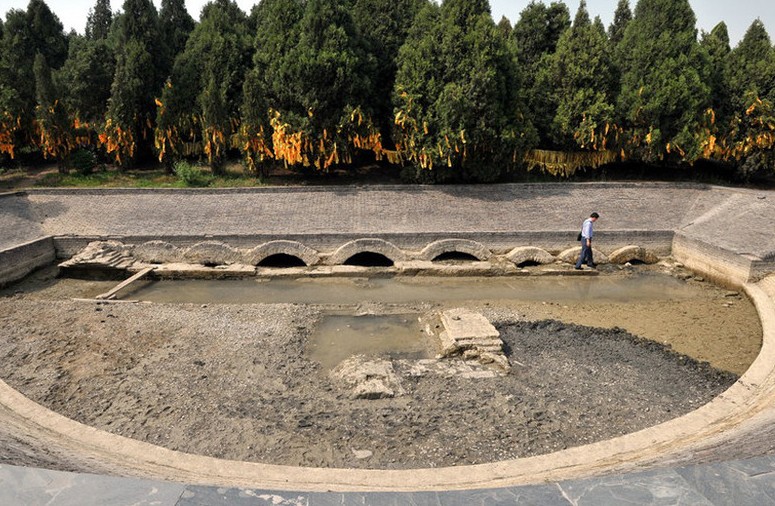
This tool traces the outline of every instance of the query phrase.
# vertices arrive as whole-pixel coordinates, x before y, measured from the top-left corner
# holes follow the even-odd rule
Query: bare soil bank
[[[471,379],[431,375],[403,378],[406,395],[396,399],[352,401],[306,353],[309,336],[325,308],[320,306],[292,304],[199,305],[103,303],[57,300],[57,288],[50,285],[48,270],[9,290],[0,299],[0,378],[35,401],[70,418],[107,431],[181,451],[228,459],[306,466],[376,468],[407,468],[473,464],[541,454],[622,435],[680,416],[711,400],[734,382],[737,376],[687,357],[688,353],[740,374],[754,358],[762,335],[751,303],[705,283],[690,280],[704,296],[692,301],[662,301],[640,304],[536,302],[515,307],[493,301],[477,305],[499,328],[515,365],[512,374],[501,378]],[[68,467],[67,458],[23,453],[1,436],[0,462]],[[432,305],[382,307],[387,312],[424,312]],[[620,328],[595,328],[576,324],[625,327],[655,341],[640,338]],[[602,275],[622,275],[612,269]]]

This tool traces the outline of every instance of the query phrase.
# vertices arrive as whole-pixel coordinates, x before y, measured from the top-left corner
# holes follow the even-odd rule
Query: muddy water
[[[259,281],[255,279],[211,281],[185,281],[141,282],[120,293],[120,298],[172,303],[227,304],[274,303],[278,302],[321,305],[323,321],[311,328],[324,327],[328,306],[336,306],[340,313],[358,314],[421,313],[434,308],[464,306],[480,311],[494,322],[506,314],[518,314],[520,318],[535,321],[549,319],[586,326],[608,328],[619,327],[633,334],[668,345],[678,352],[710,363],[717,368],[739,374],[744,373],[759,353],[762,333],[757,311],[746,297],[695,279],[681,280],[665,268],[642,266],[634,270],[607,269],[596,277],[567,277],[541,276],[498,278],[403,278],[385,279],[345,278]],[[12,294],[18,291],[37,299],[90,298],[110,290],[117,282],[55,279],[56,268],[37,272],[22,282],[0,293]],[[402,335],[413,335],[411,330]]]
[[[185,280],[152,282],[137,286],[136,290],[124,292],[122,298],[164,303],[291,303],[314,304],[355,304],[370,302],[391,304],[436,303],[490,300],[537,301],[613,301],[621,303],[655,300],[678,299],[685,300],[700,296],[698,292],[677,279],[665,275],[648,274],[629,277],[523,277],[501,278],[443,278],[429,277],[376,279],[342,278],[280,280]]]
[[[611,270],[595,277],[575,277],[538,276],[499,278],[437,278],[425,277],[381,279],[343,278],[284,280],[159,281],[138,285],[135,291],[124,293],[122,298],[172,303],[293,303],[344,306],[366,306],[369,313],[422,312],[431,307],[451,307],[464,305],[484,313],[494,322],[502,314],[519,314],[521,318],[533,321],[551,319],[587,326],[607,328],[619,327],[639,336],[670,346],[678,352],[711,363],[714,367],[739,374],[744,373],[758,354],[761,344],[761,328],[755,308],[746,297],[694,279],[685,281],[658,270],[624,272]],[[344,335],[327,339],[341,356],[354,354],[364,338]],[[389,326],[390,342],[397,343],[416,333],[393,322]],[[325,313],[319,326],[332,337]],[[371,334],[372,330],[361,328],[359,336]],[[380,311],[380,305],[394,307],[385,311]],[[332,322],[333,328],[343,328]],[[399,346],[392,351],[401,353]],[[354,309],[351,314],[362,312]]]
[[[320,363],[326,372],[344,360],[354,355],[363,355],[397,359],[423,359],[432,357],[432,345],[421,331],[418,320],[419,314],[400,314],[398,315],[364,315],[360,316],[330,315],[323,318],[313,333],[307,348],[310,358]]]

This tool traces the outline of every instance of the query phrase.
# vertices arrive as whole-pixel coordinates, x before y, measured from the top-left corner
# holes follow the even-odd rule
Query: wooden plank
[[[153,267],[149,267],[142,270],[126,280],[122,282],[118,285],[109,291],[99,295],[94,298],[99,299],[110,299],[114,298],[119,291],[128,286],[132,283],[140,279],[155,269]]]

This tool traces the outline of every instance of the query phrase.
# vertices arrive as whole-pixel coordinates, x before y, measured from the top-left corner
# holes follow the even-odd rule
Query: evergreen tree
[[[368,101],[374,111],[384,137],[388,137],[392,120],[392,111],[391,94],[394,86],[397,69],[396,59],[417,13],[428,0],[356,0],[352,9],[354,22],[364,41],[367,51],[373,55],[375,59],[370,78],[372,85],[372,96],[368,97]]]
[[[368,68],[364,73],[364,66],[373,64],[368,59],[349,12],[335,0],[308,0],[299,27],[299,41],[289,52],[285,62],[289,75],[286,84],[292,92],[295,102],[294,112],[298,115],[310,116],[310,125],[315,131],[336,125],[346,105],[363,105],[369,94]]]
[[[171,70],[175,58],[184,48],[189,36],[196,24],[186,9],[184,0],[162,0],[161,7],[159,14],[159,26],[166,51],[164,67]]]
[[[630,134],[627,150],[633,155],[650,161],[662,159],[667,155],[676,155],[693,161],[700,153],[695,137],[704,113],[710,105],[710,90],[706,84],[709,74],[708,57],[697,41],[696,18],[687,0],[639,0],[633,17],[617,50],[622,72],[618,108],[621,119]]]
[[[251,38],[247,31],[247,16],[232,0],[216,0],[209,3],[203,8],[201,20],[190,35],[184,51],[176,60],[171,77],[162,95],[157,115],[156,146],[162,160],[171,161],[176,157],[194,154],[181,149],[187,144],[196,143],[201,144],[201,152],[196,154],[204,154],[215,173],[221,170],[232,136],[236,133],[242,96],[244,77],[249,66],[252,49]]]
[[[63,92],[63,100],[68,109],[82,122],[93,124],[104,123],[111,91],[111,86],[115,70],[115,57],[105,38],[94,38],[78,37],[71,40],[68,59],[57,77],[61,84]]]
[[[27,10],[30,42],[35,51],[41,53],[45,58],[50,68],[57,69],[63,65],[67,55],[67,39],[64,33],[62,24],[58,18],[49,8],[43,0],[30,0]]]
[[[55,88],[50,69],[45,58],[41,53],[37,53],[34,61],[35,89],[37,103],[36,110],[38,145],[46,158],[52,158],[58,161],[60,172],[65,172],[65,161],[73,147],[72,131],[69,117],[63,104],[59,99],[60,94]]]
[[[502,33],[491,19],[488,1],[447,0],[439,7],[431,3],[420,12],[399,55],[399,66],[394,97],[396,109],[396,143],[403,156],[414,164],[416,178],[423,180],[442,180],[446,178],[474,181],[492,181],[511,169],[532,143],[532,128],[522,113],[523,108],[520,98],[521,85],[515,47]]]
[[[721,22],[714,27],[709,33],[703,32],[701,36],[701,44],[708,54],[710,72],[708,82],[711,94],[711,106],[716,116],[714,122],[723,125],[728,125],[733,113],[731,98],[731,92],[727,72],[727,66],[731,51],[727,27],[725,23]]]
[[[96,0],[94,7],[88,12],[85,34],[88,39],[95,40],[107,39],[109,35],[111,26],[113,21],[113,15],[110,4],[110,0]]]
[[[513,30],[513,36],[517,44],[520,62],[529,65],[535,64],[541,60],[544,55],[554,53],[557,44],[561,36],[571,25],[570,14],[566,5],[560,2],[552,2],[548,7],[541,3],[533,1],[520,13],[520,17]]]
[[[243,114],[243,150],[250,166],[254,167],[269,149],[268,132],[263,125],[268,112],[272,132],[271,153],[274,158],[294,167],[313,167],[324,172],[334,166],[350,164],[355,149],[372,150],[381,154],[380,137],[371,120],[371,111],[363,109],[373,94],[370,76],[374,61],[367,52],[348,10],[339,2],[332,0],[310,0],[305,2],[290,0],[267,0],[261,4],[259,13],[254,68],[246,80]]]
[[[37,101],[35,92],[36,88],[34,64],[38,52],[44,57],[49,68],[59,69],[67,56],[67,40],[61,23],[42,0],[31,0],[26,11],[11,9],[6,15],[0,47],[0,151],[14,155],[16,148],[26,145],[36,145],[36,133],[34,125]]]
[[[255,34],[253,63],[245,79],[241,111],[240,142],[243,156],[249,169],[262,175],[265,168],[265,160],[273,158],[271,136],[270,109],[277,111],[288,111],[294,103],[288,88],[283,85],[288,71],[283,65],[288,53],[299,38],[299,24],[303,15],[303,5],[301,0],[263,0],[253,10],[251,14],[255,24]]]
[[[567,30],[559,40],[555,54],[551,56],[550,79],[556,97],[557,109],[553,124],[553,139],[557,148],[564,150],[572,150],[580,146],[594,150],[607,149],[607,135],[614,120],[614,73],[610,47],[604,28],[601,23],[591,24],[585,0],[582,0],[571,29]]]
[[[758,172],[775,173],[775,102],[775,50],[762,22],[757,19],[749,28],[740,43],[732,51],[728,60],[727,76],[734,117],[725,147],[730,146],[732,151],[726,155],[740,161],[738,168],[743,177],[748,178]]]
[[[609,27],[608,33],[609,39],[614,47],[620,43],[624,36],[625,31],[632,18],[632,12],[629,4],[629,0],[619,0],[614,16],[613,22]]]
[[[116,69],[112,85],[105,130],[101,138],[108,152],[113,154],[117,163],[124,168],[131,165],[139,158],[148,158],[152,152],[152,134],[155,111],[154,101],[162,86],[166,73],[163,67],[165,50],[160,40],[158,14],[151,0],[125,0],[122,11],[115,23]]]
[[[510,21],[507,17],[503,16],[499,22],[498,27],[502,33],[504,37],[510,37],[512,33],[513,29]]]
[[[550,82],[551,57],[556,50],[557,44],[561,36],[570,26],[570,14],[565,4],[554,2],[548,6],[533,1],[520,13],[520,18],[514,27],[513,36],[517,46],[519,59],[524,73],[524,81],[527,85],[526,93],[528,114],[539,135],[541,146],[546,147],[552,145],[551,138],[552,123],[556,112],[557,101]]]
[[[761,98],[767,98],[775,102],[775,51],[769,36],[761,20],[756,19],[752,24],[741,41],[734,49],[729,56],[727,73],[734,107],[737,111],[744,110],[749,104],[746,95],[752,93]]]

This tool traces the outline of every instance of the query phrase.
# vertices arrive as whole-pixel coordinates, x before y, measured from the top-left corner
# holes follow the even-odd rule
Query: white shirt
[[[587,218],[584,222],[582,226],[582,237],[586,239],[592,239],[594,234],[593,230],[593,226],[594,222],[591,218]]]

